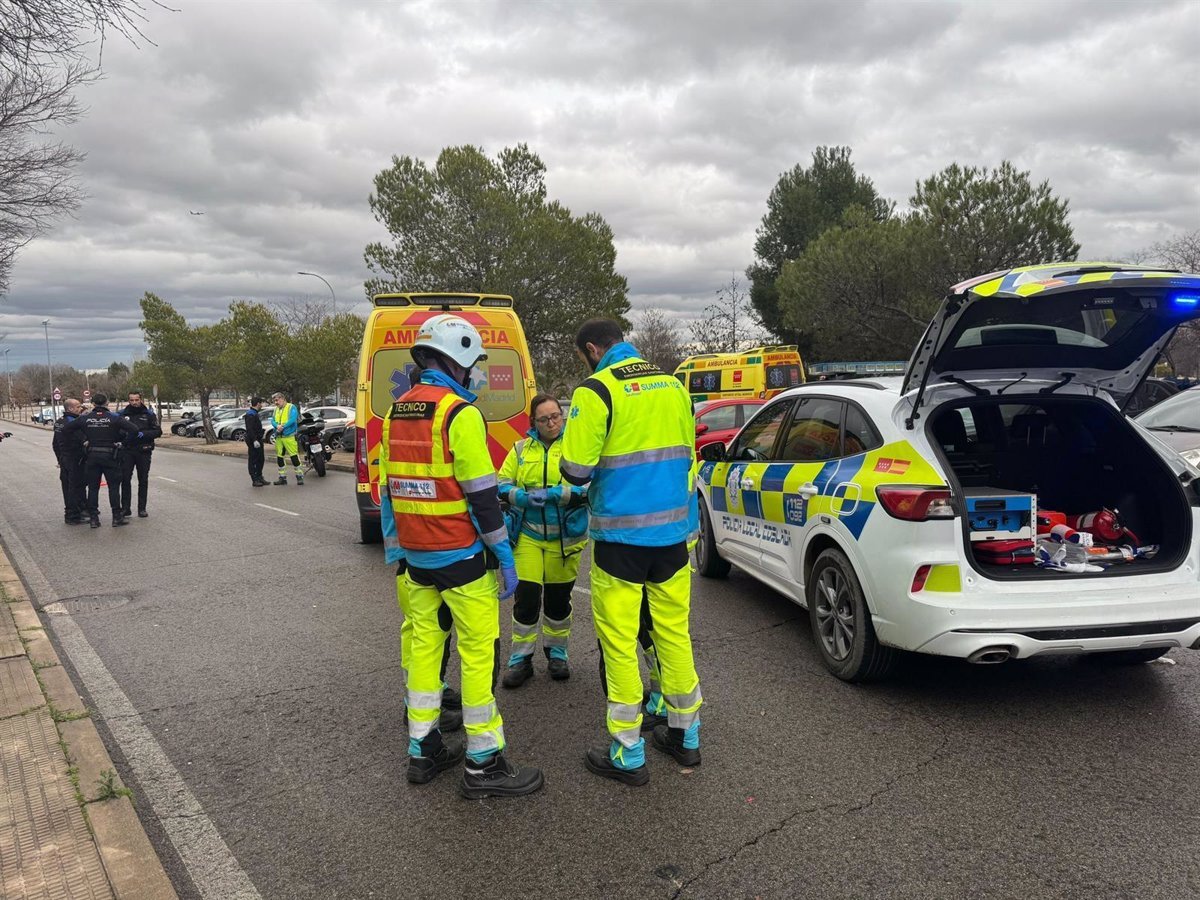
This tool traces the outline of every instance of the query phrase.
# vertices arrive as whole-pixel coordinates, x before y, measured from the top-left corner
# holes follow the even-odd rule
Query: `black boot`
[[[567,660],[556,657],[550,657],[548,663],[548,673],[553,680],[562,681],[570,679],[570,670]]]
[[[114,514],[112,522],[112,527],[119,527],[129,524],[127,519],[122,514]]]
[[[699,749],[688,749],[683,746],[684,730],[679,728],[672,728],[667,725],[659,725],[653,729],[652,743],[655,749],[671,755],[681,765],[687,767],[694,767],[701,765],[701,755]]]
[[[94,529],[101,527],[101,523],[98,514],[91,514],[89,518],[89,523],[90,527]]]
[[[463,728],[463,716],[460,702],[460,708],[456,709],[443,707],[440,713],[438,724],[439,730],[444,733],[448,733],[455,732]],[[408,720],[407,713],[407,707],[405,707],[403,714],[403,721],[406,728]]]
[[[137,516],[140,518],[148,518],[148,511],[144,508],[138,509]]]
[[[502,683],[503,687],[507,689],[515,689],[520,687],[534,675],[532,664],[530,656],[526,658],[514,666],[510,666],[503,676]]]
[[[123,508],[120,512],[121,517],[126,518],[132,517],[133,514],[131,509],[127,508]]]
[[[457,765],[465,758],[462,747],[449,748],[444,742],[440,732],[435,730],[420,742],[421,755],[409,758],[407,779],[410,783],[423,784],[430,782],[441,772]]]
[[[452,688],[447,686],[443,689],[441,705],[442,710],[456,710],[461,711],[462,707],[462,698],[460,693]]]
[[[595,774],[615,780],[631,786],[642,786],[649,782],[649,771],[646,765],[631,769],[622,769],[612,762],[607,747],[588,749],[585,755],[585,764],[588,770]]]
[[[484,799],[488,797],[519,796],[535,792],[544,785],[544,776],[539,768],[518,766],[507,761],[503,752],[498,752],[482,765],[468,760],[465,767],[462,788],[463,795],[469,799]]]

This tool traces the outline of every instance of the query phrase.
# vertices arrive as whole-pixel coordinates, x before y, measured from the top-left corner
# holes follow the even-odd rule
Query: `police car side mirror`
[[[695,432],[697,436],[705,434],[709,430],[709,426],[704,423],[697,423],[695,427]]]
[[[700,457],[706,461],[720,462],[726,460],[726,447],[721,441],[716,441],[706,445],[700,449]]]

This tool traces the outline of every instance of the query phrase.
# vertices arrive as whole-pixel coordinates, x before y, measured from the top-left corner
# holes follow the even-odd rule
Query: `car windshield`
[[[1193,431],[1200,432],[1200,390],[1192,389],[1177,394],[1161,402],[1136,418],[1137,423],[1152,430],[1177,431]]]

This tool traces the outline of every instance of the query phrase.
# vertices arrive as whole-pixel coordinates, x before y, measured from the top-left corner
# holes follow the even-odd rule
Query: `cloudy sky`
[[[446,145],[477,144],[490,154],[524,141],[547,162],[550,193],[577,213],[599,211],[615,229],[619,270],[628,278],[634,307],[661,306],[681,316],[697,311],[752,260],[754,233],[776,178],[822,144],[846,144],[882,193],[903,205],[917,180],[953,162],[991,166],[1009,158],[1068,198],[1084,258],[1115,258],[1200,225],[1200,8],[1196,0],[931,2],[820,0],[716,2],[516,2],[512,0],[395,3],[336,0],[168,0],[177,11],[150,7],[140,47],[110,38],[103,55],[106,80],[83,93],[88,115],[63,135],[89,155],[79,174],[89,198],[79,214],[22,252],[0,314],[12,365],[46,359],[41,321],[49,316],[54,361],[96,367],[142,350],[137,299],[150,289],[196,320],[219,318],[232,298],[327,297],[325,285],[296,271],[316,271],[331,281],[339,303],[365,312],[363,247],[387,236],[366,207],[373,176],[397,154],[432,159]]]

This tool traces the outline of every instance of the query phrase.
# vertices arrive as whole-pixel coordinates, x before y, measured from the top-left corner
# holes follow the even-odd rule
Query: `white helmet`
[[[440,314],[429,319],[423,323],[418,331],[413,348],[414,353],[421,349],[435,351],[449,358],[464,368],[470,370],[479,360],[486,360],[487,356],[483,349],[481,336],[476,328],[464,319],[453,314]]]

